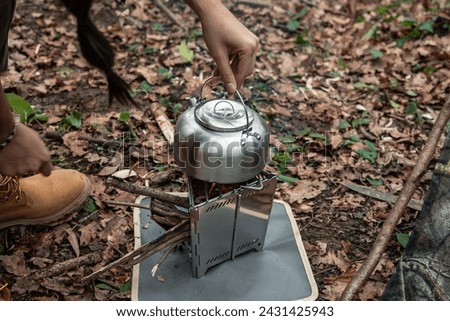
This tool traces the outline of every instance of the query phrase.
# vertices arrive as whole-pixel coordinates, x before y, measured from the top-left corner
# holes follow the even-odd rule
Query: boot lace
[[[0,177],[0,203],[10,201],[13,196],[16,202],[20,202],[22,200],[23,194],[17,177],[11,177],[7,176],[2,178]]]

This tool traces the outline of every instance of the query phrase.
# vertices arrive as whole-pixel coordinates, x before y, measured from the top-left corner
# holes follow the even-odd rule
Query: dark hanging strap
[[[77,19],[77,34],[83,56],[90,64],[99,69],[105,74],[108,83],[109,99],[110,105],[115,97],[121,103],[126,105],[129,103],[136,104],[130,95],[128,84],[118,75],[113,71],[114,59],[114,52],[108,41],[104,36],[97,28],[89,17],[89,13],[93,0],[60,0]],[[126,2],[123,0],[115,0],[121,3]]]

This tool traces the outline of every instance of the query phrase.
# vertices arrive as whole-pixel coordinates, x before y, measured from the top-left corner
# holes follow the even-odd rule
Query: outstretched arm
[[[224,82],[228,92],[233,93],[242,86],[244,79],[253,73],[256,55],[259,43],[258,38],[244,26],[240,23],[236,17],[224,6],[220,0],[185,0],[185,2],[196,12],[200,19],[202,26],[204,39],[210,53],[217,65],[216,75]]]
[[[14,118],[4,93],[0,78],[0,145],[6,140],[16,125],[15,133],[10,142],[0,150],[0,175],[13,176],[21,176],[29,173],[40,172],[45,175],[50,175],[52,167],[50,156],[44,144],[37,133],[30,128],[20,123],[15,125]]]

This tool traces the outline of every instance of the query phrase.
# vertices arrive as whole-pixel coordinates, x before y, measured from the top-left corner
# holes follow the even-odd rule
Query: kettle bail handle
[[[246,119],[247,125],[247,129],[243,130],[242,136],[247,133],[247,138],[251,130],[249,121],[249,117],[247,109],[248,108],[244,101],[242,96],[240,92],[236,89],[235,95],[238,96],[238,97],[244,108]],[[200,101],[203,101],[203,90],[207,83],[209,83],[212,79],[217,78],[213,76],[205,80],[205,81],[202,85],[200,90],[199,97]],[[241,145],[245,145],[245,138],[243,137],[241,139]]]

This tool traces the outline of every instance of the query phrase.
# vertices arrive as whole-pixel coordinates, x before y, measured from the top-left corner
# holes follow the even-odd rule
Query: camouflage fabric
[[[401,259],[397,265],[396,270],[388,283],[381,300],[411,301],[428,300],[449,300],[450,296],[450,140],[448,136],[434,172],[424,204],[408,243]]]

